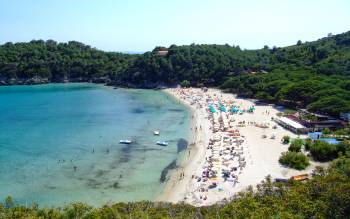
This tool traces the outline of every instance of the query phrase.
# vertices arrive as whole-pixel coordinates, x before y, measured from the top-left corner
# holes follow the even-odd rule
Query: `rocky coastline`
[[[0,86],[22,85],[36,85],[40,84],[57,83],[81,82],[99,83],[106,84],[106,85],[113,84],[111,79],[108,77],[97,77],[89,78],[85,77],[69,78],[66,77],[62,78],[54,78],[36,77],[33,77],[29,78],[0,78]]]
[[[108,76],[98,77],[81,77],[71,78],[67,77],[57,78],[48,78],[36,76],[29,78],[8,78],[0,77],[0,86],[23,85],[35,85],[53,83],[73,83],[86,82],[91,83],[104,84],[107,86],[119,87],[128,88],[153,89],[161,89],[175,87],[178,85],[176,84],[167,84],[159,82],[149,82],[145,81],[137,84],[123,81],[116,79],[112,79]]]

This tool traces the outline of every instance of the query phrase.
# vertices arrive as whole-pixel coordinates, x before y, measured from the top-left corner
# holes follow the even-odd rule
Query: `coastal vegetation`
[[[310,144],[306,150],[309,150],[314,160],[321,161],[327,161],[332,160],[350,151],[350,144],[348,140],[341,141],[337,144],[331,144],[324,141],[319,140],[315,140],[317,141],[310,142]]]
[[[66,43],[58,43],[52,40],[42,41],[44,40],[33,40],[27,43],[13,43],[9,42],[0,46],[0,80],[4,84],[18,83],[29,79],[36,78],[45,82],[62,82],[68,79],[85,81],[102,77],[112,77],[120,72],[128,66],[129,61],[133,60],[135,55],[131,55],[119,53],[101,51],[79,42],[73,41]]]
[[[350,142],[346,140],[340,142],[336,144],[332,144],[322,140],[318,140],[312,141],[311,139],[307,139],[303,140],[298,138],[292,140],[288,148],[288,151],[282,153],[278,161],[283,165],[296,169],[301,170],[306,168],[309,164],[309,159],[301,150],[304,145],[305,152],[310,152],[309,155],[312,159],[316,161],[325,162],[333,160],[344,155],[345,154],[350,152]]]
[[[302,147],[304,143],[302,139],[296,138],[298,139],[293,139],[288,149],[289,151],[294,152],[300,152]]]
[[[305,182],[290,181],[286,183],[274,183],[269,176],[254,190],[251,188],[244,192],[238,193],[234,200],[225,202],[210,206],[197,208],[192,206],[181,203],[177,204],[144,202],[126,203],[118,203],[107,205],[97,208],[81,203],[73,203],[61,208],[42,208],[35,204],[31,206],[27,207],[15,204],[11,198],[7,198],[0,206],[0,218],[112,218],[347,218],[350,214],[350,154],[348,153],[333,161],[328,169],[317,168],[314,172],[312,178]]]
[[[289,144],[290,142],[290,136],[286,136],[288,135],[284,136],[283,135],[282,142],[284,144]]]
[[[341,141],[336,144],[332,144],[322,140],[312,140],[308,138],[304,140],[299,138],[296,138],[291,141],[287,152],[283,152],[280,157],[279,162],[283,165],[296,169],[301,170],[306,168],[309,164],[309,159],[301,150],[303,147],[305,150],[305,152],[310,152],[309,155],[312,159],[316,161],[325,162],[333,160],[349,152],[350,150],[350,141],[346,140]]]
[[[302,170],[309,166],[309,160],[307,156],[300,152],[290,151],[286,152],[284,152],[282,153],[280,159],[279,157],[279,162],[283,165],[299,170]]]
[[[311,145],[310,150],[310,152],[313,158],[318,161],[328,161],[333,159],[337,157],[337,149],[336,145],[328,143],[324,141],[318,140],[317,140]]]
[[[275,47],[256,50],[242,50],[239,46],[221,45],[195,45],[179,46],[173,45],[168,48],[156,47],[153,51],[138,55],[134,55],[99,51],[81,43],[73,41],[66,43],[58,43],[52,40],[45,41],[37,40],[26,43],[7,43],[0,46],[0,78],[3,84],[9,84],[35,77],[44,78],[44,82],[71,80],[106,82],[116,85],[151,88],[162,84],[167,85],[181,84],[185,86],[216,86],[246,97],[254,97],[269,102],[283,104],[288,106],[306,108],[312,111],[337,116],[341,113],[350,111],[350,31],[342,34],[326,37],[313,42],[297,43],[296,45],[280,48]]]

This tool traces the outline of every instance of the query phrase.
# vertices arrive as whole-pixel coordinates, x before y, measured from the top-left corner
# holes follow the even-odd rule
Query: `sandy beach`
[[[248,186],[254,186],[262,181],[268,174],[273,178],[289,178],[295,174],[311,173],[315,166],[320,164],[313,162],[306,170],[300,171],[287,168],[279,164],[278,160],[282,152],[287,151],[288,146],[281,143],[282,136],[288,135],[292,138],[305,138],[305,136],[297,136],[291,132],[280,127],[272,120],[280,110],[273,105],[256,105],[254,100],[236,98],[234,94],[224,93],[216,89],[205,90],[197,88],[171,88],[163,90],[190,108],[192,113],[191,130],[191,137],[185,156],[167,182],[164,190],[156,200],[175,203],[184,202],[196,206],[210,205],[219,201],[231,199],[237,192],[245,190]],[[233,113],[228,109],[228,105],[237,106],[237,112]]]

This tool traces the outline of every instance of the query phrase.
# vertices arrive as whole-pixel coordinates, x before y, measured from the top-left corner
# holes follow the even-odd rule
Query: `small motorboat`
[[[168,142],[162,141],[157,141],[156,143],[157,145],[166,146],[168,145]]]
[[[130,140],[120,140],[119,143],[122,144],[130,144],[133,142]]]
[[[159,130],[155,130],[154,132],[153,130],[153,134],[156,135],[160,135],[160,131]]]

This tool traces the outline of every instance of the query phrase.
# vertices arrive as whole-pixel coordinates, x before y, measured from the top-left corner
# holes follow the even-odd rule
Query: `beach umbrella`
[[[231,112],[236,113],[238,112],[238,108],[236,106],[232,106],[231,111]]]
[[[220,111],[225,112],[227,111],[223,104],[220,104],[219,107]]]
[[[214,106],[212,105],[210,105],[209,108],[212,113],[216,113],[218,111],[216,111]]]

